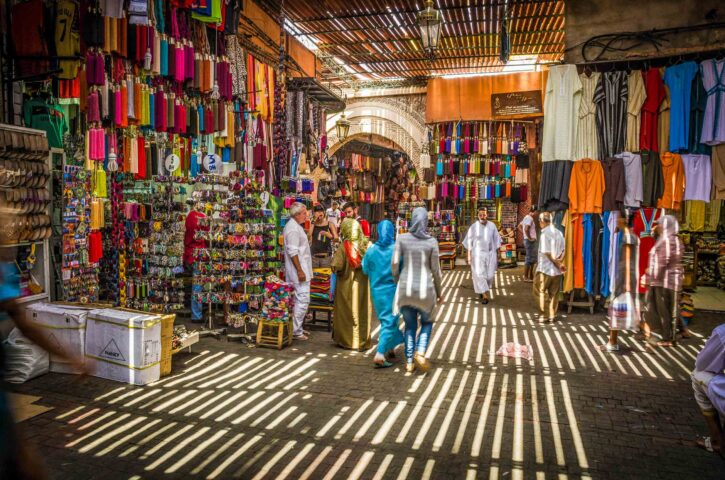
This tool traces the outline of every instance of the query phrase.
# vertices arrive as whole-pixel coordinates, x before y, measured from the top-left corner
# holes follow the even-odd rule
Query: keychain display
[[[277,245],[277,230],[272,211],[265,209],[264,183],[260,182],[260,177],[242,174],[229,177],[210,175],[198,176],[195,182],[204,184],[206,188],[193,191],[193,201],[206,203],[209,216],[199,219],[199,225],[209,228],[198,232],[196,240],[206,240],[206,248],[197,249],[193,281],[198,288],[193,299],[204,304],[219,304],[225,306],[225,322],[231,326],[239,324],[246,312],[258,312],[262,307],[265,299],[264,280],[269,273],[281,271],[283,265],[278,258]]]
[[[90,185],[90,178],[82,167],[66,165],[63,170],[63,185],[64,209],[62,218],[63,226],[63,246],[61,271],[64,296],[65,301],[88,303],[98,301],[99,287],[99,276],[98,259],[91,255],[89,251],[92,241],[90,235],[91,204]]]

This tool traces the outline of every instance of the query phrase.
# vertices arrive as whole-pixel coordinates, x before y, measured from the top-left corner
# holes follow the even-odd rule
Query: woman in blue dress
[[[393,352],[396,347],[404,342],[404,338],[399,329],[398,320],[398,315],[393,315],[392,309],[396,288],[396,283],[393,278],[391,266],[394,247],[394,226],[389,220],[383,220],[377,225],[378,241],[367,249],[362,264],[363,271],[369,278],[373,305],[380,324],[379,342],[374,360],[376,367],[385,368],[393,365],[388,359],[394,356]]]

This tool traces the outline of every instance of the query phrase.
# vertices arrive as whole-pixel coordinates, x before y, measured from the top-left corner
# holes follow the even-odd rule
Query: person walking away
[[[8,246],[18,242],[18,230],[6,228],[0,230],[0,325],[10,320],[20,332],[28,339],[51,354],[60,357],[76,371],[85,374],[90,373],[82,358],[73,357],[63,350],[59,344],[51,342],[41,329],[34,324],[25,313],[21,304],[18,300],[21,294],[19,273],[15,263],[16,250]],[[23,437],[18,425],[14,421],[9,396],[4,383],[5,378],[3,349],[0,345],[0,427],[0,479],[43,479],[48,477],[41,459],[35,450]],[[0,216],[12,226],[13,220],[9,217],[17,215],[16,209],[1,208]]]
[[[337,274],[333,322],[333,340],[341,347],[360,351],[371,347],[371,321],[369,284],[368,279],[362,269],[362,261],[367,249],[368,241],[363,234],[360,224],[356,220],[346,217],[342,222],[341,229],[342,246],[336,250],[330,265],[332,270]]]
[[[432,330],[432,314],[436,305],[442,302],[442,280],[437,239],[427,233],[428,213],[424,207],[416,207],[412,213],[412,218],[407,233],[398,236],[395,244],[392,262],[392,274],[397,286],[394,302],[394,313],[401,312],[405,323],[405,338],[406,372],[412,373],[416,368],[423,372],[429,371],[430,365],[425,356]],[[420,321],[420,331],[416,340],[419,319]]]
[[[551,213],[543,212],[538,215],[541,231],[539,242],[538,258],[535,278],[533,284],[533,294],[541,314],[540,323],[554,322],[558,308],[562,277],[566,269],[563,263],[565,252],[565,240],[563,235],[552,223]]]
[[[361,226],[364,235],[368,238],[370,237],[370,226],[367,220],[363,219],[358,212],[358,205],[354,202],[349,202],[344,205],[343,210],[344,215],[345,213],[345,218],[351,218],[356,220]]]
[[[326,210],[325,215],[328,221],[332,224],[338,229],[340,225],[341,217],[342,212],[340,211],[338,202],[332,200],[331,207]]]
[[[377,225],[378,241],[368,248],[363,258],[362,267],[363,271],[369,278],[373,305],[377,316],[380,322],[380,330],[377,351],[374,360],[375,366],[381,368],[393,366],[389,359],[394,357],[394,349],[405,341],[398,325],[398,315],[393,315],[393,302],[395,295],[396,285],[392,272],[392,261],[395,239],[395,226],[388,220],[383,220]]]
[[[310,302],[310,291],[312,275],[312,256],[306,232],[302,226],[308,220],[308,212],[304,204],[295,201],[289,208],[290,215],[283,232],[284,243],[285,273],[286,281],[294,286],[295,298],[293,314],[293,337],[298,340],[307,341],[310,333],[303,330],[304,321]]]
[[[320,204],[313,206],[313,218],[307,233],[311,243],[312,265],[313,268],[328,268],[330,264],[332,252],[332,243],[338,241],[337,227],[334,224],[329,222],[325,214],[324,208]]]
[[[468,250],[468,261],[471,267],[473,282],[475,293],[480,295],[482,304],[488,304],[490,297],[489,292],[493,284],[498,264],[498,252],[502,241],[495,225],[488,221],[488,213],[486,208],[478,208],[478,220],[470,226],[463,241],[463,246]]]
[[[610,333],[608,342],[599,349],[609,352],[619,351],[618,334],[620,330],[631,330],[637,328],[641,317],[638,291],[639,267],[639,238],[632,230],[634,217],[627,212],[617,218],[617,239],[615,281],[608,313]]]
[[[677,235],[679,231],[679,223],[673,215],[664,215],[655,221],[654,233],[656,238],[655,244],[649,253],[649,260],[646,273],[642,277],[642,284],[647,286],[648,312],[650,319],[653,323],[658,319],[662,328],[662,340],[656,343],[657,346],[668,347],[673,346],[673,319],[679,319],[676,310],[678,306],[677,297],[681,290],[684,274],[682,263],[683,244]]]
[[[696,442],[698,446],[710,452],[718,453],[725,458],[722,446],[725,439],[723,428],[725,421],[725,322],[714,329],[710,337],[696,359],[695,368],[691,375],[694,396],[703,415],[709,431],[710,436]]]
[[[536,206],[532,206],[530,212],[522,220],[518,226],[522,231],[524,238],[524,245],[526,254],[525,258],[524,281],[529,283],[533,282],[535,266],[537,259],[537,237],[535,221],[536,213]]]
[[[200,232],[209,232],[209,225],[200,226],[200,219],[206,218],[204,212],[204,204],[201,202],[196,202],[193,207],[187,215],[185,222],[184,246],[183,261],[186,274],[190,276],[194,274],[194,268],[196,257],[196,250],[206,248],[207,244],[205,238],[197,238]],[[191,320],[194,322],[202,322],[203,312],[203,307],[202,302],[196,299],[196,294],[202,292],[202,285],[191,282],[191,289],[190,301],[191,309]]]

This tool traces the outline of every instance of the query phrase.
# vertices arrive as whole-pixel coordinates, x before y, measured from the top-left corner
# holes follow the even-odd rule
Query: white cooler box
[[[79,307],[67,306],[44,303],[36,303],[27,306],[27,314],[30,320],[42,329],[50,343],[57,345],[74,357],[83,359],[85,352],[85,339],[87,316],[90,309]],[[55,355],[50,355],[50,371],[60,373],[79,373],[68,364]]]
[[[112,309],[98,309],[90,312],[88,316],[86,336],[86,362],[91,368],[95,376],[121,382],[139,385],[143,385],[156,381],[160,378],[161,342],[161,317],[134,312]]]

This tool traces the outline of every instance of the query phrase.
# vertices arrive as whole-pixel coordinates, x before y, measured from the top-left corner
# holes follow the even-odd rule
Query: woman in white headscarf
[[[407,360],[406,371],[413,372],[416,367],[421,371],[426,372],[430,366],[425,356],[432,329],[432,312],[437,303],[441,302],[442,288],[442,278],[439,259],[438,241],[427,233],[428,213],[424,207],[418,207],[413,211],[411,223],[407,233],[397,236],[392,262],[392,271],[397,287],[394,303],[394,314],[399,311],[403,316],[405,324],[405,351]],[[416,340],[416,333],[420,318],[420,332]]]
[[[648,266],[646,272],[642,278],[642,283],[648,287],[648,311],[651,321],[659,320],[662,326],[662,341],[658,342],[657,346],[672,346],[674,337],[673,324],[675,319],[679,317],[677,313],[677,297],[682,288],[684,273],[682,263],[683,245],[678,236],[679,224],[676,218],[671,215],[664,215],[655,221],[655,228],[654,233],[657,239],[654,246],[650,251]]]

